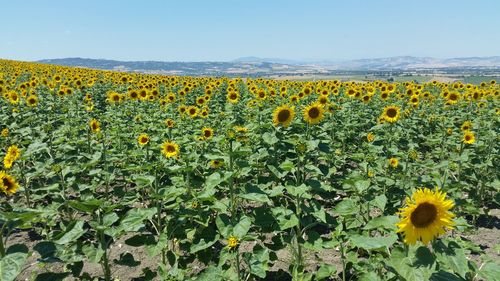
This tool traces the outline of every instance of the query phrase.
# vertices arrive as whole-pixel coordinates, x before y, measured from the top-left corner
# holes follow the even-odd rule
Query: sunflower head
[[[295,116],[295,112],[294,108],[287,105],[283,105],[276,108],[273,113],[273,122],[275,126],[279,126],[288,127],[293,120],[294,116]]]
[[[215,159],[210,161],[210,167],[214,169],[216,169],[222,167],[224,165],[224,161],[222,160]]]
[[[172,141],[165,141],[162,145],[162,152],[164,156],[168,159],[169,158],[176,157],[178,156],[180,151],[179,149],[179,145],[176,143]]]
[[[38,102],[38,99],[36,95],[31,95],[26,98],[26,104],[31,107],[33,107],[37,106]]]
[[[2,171],[0,173],[0,191],[4,192],[7,195],[11,195],[15,194],[15,193],[19,187],[19,185],[15,179],[11,176]]]
[[[209,127],[205,127],[203,128],[202,128],[201,132],[204,139],[211,139],[213,137],[214,133],[213,129]]]
[[[175,123],[173,119],[168,118],[168,119],[165,120],[165,125],[169,128],[173,128],[175,125]]]
[[[368,142],[373,142],[375,139],[375,135],[371,132],[369,132],[366,137]]]
[[[403,233],[405,243],[410,244],[414,244],[419,240],[426,244],[436,237],[444,233],[446,229],[452,228],[454,214],[448,211],[454,206],[453,200],[446,200],[446,193],[441,192],[437,187],[433,192],[429,189],[426,188],[418,190],[412,194],[411,198],[406,198],[406,206],[401,208],[399,212],[401,219],[397,224],[398,232]]]
[[[7,138],[9,134],[9,130],[8,128],[4,128],[3,130],[2,128],[1,135],[2,137]]]
[[[96,133],[100,132],[101,128],[100,127],[100,122],[95,119],[93,119],[89,121],[89,125],[92,133]]]
[[[146,134],[142,134],[138,136],[137,140],[139,145],[144,146],[149,143],[149,139],[150,140],[148,135]]]
[[[305,121],[309,124],[318,124],[324,117],[324,108],[318,103],[313,103],[304,108],[303,113],[303,117]]]
[[[233,249],[237,247],[239,243],[239,242],[238,238],[234,236],[230,236],[227,241],[227,246],[229,249]]]
[[[386,106],[383,111],[382,116],[384,120],[390,123],[393,123],[397,121],[400,117],[400,107],[393,105],[389,105],[391,106]]]
[[[473,132],[471,131],[466,131],[465,133],[464,131],[463,138],[463,143],[468,144],[473,144],[475,141],[475,136]]]
[[[397,168],[399,164],[399,160],[397,158],[393,157],[388,160],[389,165],[393,168]]]

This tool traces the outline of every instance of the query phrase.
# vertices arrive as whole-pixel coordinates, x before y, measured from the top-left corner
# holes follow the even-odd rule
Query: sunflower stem
[[[4,243],[4,239],[3,235],[5,224],[6,223],[4,223],[1,228],[0,231],[0,258],[2,258],[6,255]]]

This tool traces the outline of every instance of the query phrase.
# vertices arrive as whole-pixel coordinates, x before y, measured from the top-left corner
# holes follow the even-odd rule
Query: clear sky
[[[293,59],[346,59],[400,56],[404,55],[437,57],[441,58],[471,56],[500,56],[500,0],[379,0],[309,1],[277,0],[227,1],[217,0],[140,1],[114,0],[0,0],[0,58],[31,60],[50,58],[77,57],[130,60],[193,61],[225,61],[245,56],[251,56]]]

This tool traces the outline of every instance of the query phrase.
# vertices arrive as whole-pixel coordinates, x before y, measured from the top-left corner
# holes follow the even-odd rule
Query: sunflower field
[[[445,83],[323,81],[305,82],[242,78],[188,77],[116,72],[0,60],[1,127],[0,218],[0,280],[392,280],[500,280],[498,236],[500,191],[499,145],[500,115],[499,85],[493,80],[476,85],[459,82]]]

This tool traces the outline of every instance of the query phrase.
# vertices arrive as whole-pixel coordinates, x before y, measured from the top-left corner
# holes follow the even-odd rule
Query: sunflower
[[[368,142],[373,142],[375,139],[375,135],[373,133],[369,132],[366,137]]]
[[[198,112],[198,108],[195,106],[190,106],[187,108],[187,112],[191,118],[193,118],[197,116]]]
[[[165,120],[165,123],[168,128],[173,128],[175,124],[175,121],[172,119],[169,118]]]
[[[7,174],[3,171],[0,171],[0,190],[6,194],[9,195],[13,195],[17,190],[19,186],[19,185],[13,177]]]
[[[393,105],[389,105],[391,106],[386,106],[383,111],[382,116],[385,120],[386,121],[392,123],[396,122],[400,117],[400,107]]]
[[[313,103],[304,108],[303,112],[303,116],[305,120],[308,124],[316,124],[320,122],[324,117],[324,110],[322,106],[317,103]]]
[[[89,124],[90,128],[93,133],[97,133],[100,132],[101,128],[100,127],[100,122],[95,119],[93,119],[89,121]]]
[[[236,248],[238,246],[239,242],[238,238],[234,236],[230,236],[227,241],[227,248],[232,249]]]
[[[162,145],[162,152],[166,158],[176,157],[179,153],[179,146],[177,143],[170,141],[165,141]]]
[[[9,93],[9,102],[13,104],[18,104],[20,99],[18,94],[15,92],[13,91]]]
[[[288,127],[292,121],[295,115],[295,111],[293,107],[289,107],[288,105],[283,105],[276,108],[273,113],[273,122],[275,126],[276,126],[280,125],[284,127]]]
[[[473,144],[475,141],[475,136],[473,132],[471,131],[466,131],[465,133],[464,131],[463,138],[463,143],[468,144]]]
[[[204,139],[210,139],[212,138],[214,134],[213,129],[208,127],[203,127],[201,131],[202,131],[202,135]]]
[[[422,188],[413,193],[411,198],[406,197],[406,206],[400,209],[399,214],[401,218],[400,222],[396,224],[398,228],[397,232],[404,234],[404,242],[408,244],[415,244],[418,239],[426,244],[434,238],[444,233],[446,228],[451,229],[453,226],[453,220],[454,214],[448,211],[454,206],[453,200],[445,200],[446,194],[442,192],[437,188],[433,191],[427,188]]]
[[[239,100],[239,93],[235,91],[229,91],[227,94],[227,101],[234,104],[238,102]]]
[[[10,157],[8,156],[10,155],[6,155],[4,158],[3,162],[5,170],[6,169],[10,169],[12,167],[14,160]]]
[[[9,130],[8,128],[4,128],[3,130],[2,128],[1,135],[2,137],[7,138],[9,134]]]
[[[26,102],[28,106],[33,107],[37,106],[38,102],[38,99],[36,95],[31,95],[26,98]]]
[[[142,134],[138,136],[137,140],[139,144],[139,145],[143,146],[147,144],[148,144],[149,140],[149,136],[146,134]]]
[[[214,169],[216,169],[222,167],[224,165],[224,161],[220,160],[211,160],[210,163],[210,167]]]
[[[469,120],[466,121],[465,120],[461,127],[461,130],[465,132],[466,131],[470,131],[472,128],[472,122]]]
[[[392,168],[397,168],[398,164],[399,164],[399,160],[396,158],[393,157],[388,160],[389,164]]]
[[[10,157],[14,160],[17,160],[20,156],[20,152],[21,152],[17,145],[12,145],[8,148],[7,153],[7,155],[6,156]]]

